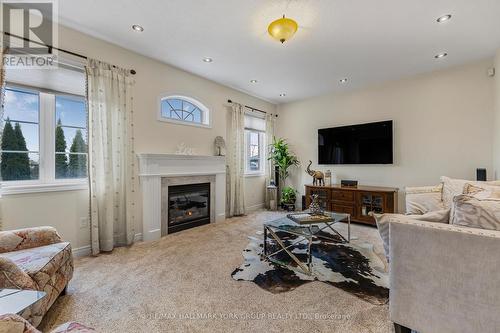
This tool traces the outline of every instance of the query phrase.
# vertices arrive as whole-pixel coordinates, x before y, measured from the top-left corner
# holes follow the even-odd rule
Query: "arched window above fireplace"
[[[179,95],[171,95],[160,98],[160,109],[159,120],[175,123],[198,126],[205,127],[210,127],[210,118],[209,109],[199,101],[191,97]]]

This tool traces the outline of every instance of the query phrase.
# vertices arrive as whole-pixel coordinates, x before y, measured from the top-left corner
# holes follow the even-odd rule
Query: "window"
[[[160,107],[160,115],[159,119],[163,121],[206,127],[209,127],[209,111],[205,106],[198,101],[192,98],[184,96],[169,96],[161,98]]]
[[[31,91],[12,89],[6,89],[5,94],[4,113],[1,150],[0,163],[0,169],[2,180],[6,181],[19,180],[39,180],[40,141],[39,143],[39,114],[40,102],[38,93]]]
[[[245,173],[248,175],[263,175],[266,162],[265,145],[265,120],[261,118],[250,115],[245,115]]]
[[[2,182],[8,186],[14,184],[47,184],[70,179],[83,179],[87,177],[87,127],[85,99],[82,97],[15,86],[7,84],[5,95],[4,112],[2,122],[3,127],[0,162],[0,174]]]
[[[65,96],[56,96],[55,121],[55,179],[68,178],[87,178],[87,162],[86,123],[87,125],[85,99]]]

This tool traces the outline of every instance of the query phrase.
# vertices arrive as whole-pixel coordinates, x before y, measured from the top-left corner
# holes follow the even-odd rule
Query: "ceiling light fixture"
[[[283,97],[287,96],[286,95],[286,93],[282,93],[278,96]]]
[[[444,52],[439,54],[438,54],[434,56],[436,59],[440,59],[446,57],[448,54]]]
[[[140,25],[134,24],[133,26],[132,24],[132,29],[137,32],[143,32],[144,30],[144,28]]]
[[[213,59],[209,57],[205,57],[204,59],[203,57],[203,61],[207,63],[209,63],[213,62]]]
[[[442,23],[447,21],[451,19],[452,15],[448,14],[446,15],[440,16],[437,20],[438,23]]]
[[[269,24],[268,28],[268,32],[274,39],[279,40],[282,44],[286,41],[293,37],[296,32],[298,28],[297,22],[292,19],[286,18],[284,14],[283,17],[274,21]]]
[[[254,79],[249,81],[251,82],[249,83],[257,83],[258,81]]]
[[[342,78],[340,81],[340,83],[344,84],[347,83],[348,79],[346,78]]]

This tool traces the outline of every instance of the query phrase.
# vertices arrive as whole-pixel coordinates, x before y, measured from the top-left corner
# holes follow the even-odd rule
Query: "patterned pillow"
[[[443,186],[442,198],[445,208],[451,209],[450,220],[449,222],[452,223],[453,213],[454,207],[453,200],[455,196],[463,194],[465,189],[466,184],[472,184],[478,186],[488,185],[495,186],[500,186],[500,181],[493,181],[487,182],[473,181],[458,179],[453,179],[448,177],[442,176],[441,179]]]
[[[468,183],[467,185],[466,183],[464,190],[464,194],[467,194],[475,197],[479,199],[500,199],[500,186],[494,186],[482,184],[480,185]]]
[[[396,222],[412,220],[417,220],[429,222],[440,223],[444,223],[448,224],[450,211],[448,208],[443,210],[430,212],[422,215],[414,215],[392,214],[373,214],[376,221],[378,230],[380,235],[383,242],[384,250],[387,260],[389,260],[389,241],[390,237],[389,232],[389,222]]]
[[[490,198],[486,199],[482,199],[472,196],[463,194],[455,197],[454,200],[454,209],[453,224],[467,227],[491,230],[500,230],[500,199]]]
[[[406,199],[405,197],[406,205],[406,214],[417,214],[419,215],[434,211],[442,210],[445,209],[444,204],[442,200],[442,196],[443,184],[435,186],[415,187],[408,187],[405,189]]]

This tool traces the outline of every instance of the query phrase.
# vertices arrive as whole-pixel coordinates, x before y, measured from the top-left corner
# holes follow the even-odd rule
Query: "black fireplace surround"
[[[177,185],[168,187],[168,200],[169,204],[168,209],[168,234],[173,233],[190,228],[210,223],[210,183],[198,183],[200,184]]]

